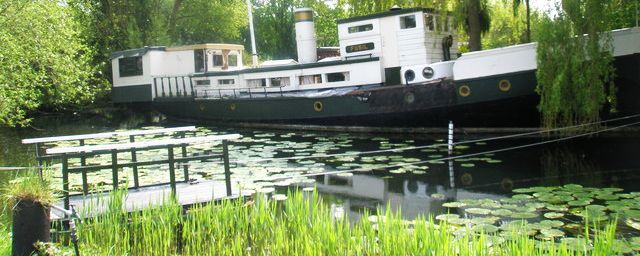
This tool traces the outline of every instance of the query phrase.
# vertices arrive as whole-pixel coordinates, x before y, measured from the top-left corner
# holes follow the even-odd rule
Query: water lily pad
[[[543,229],[539,232],[545,237],[551,238],[558,237],[562,237],[566,234],[562,231],[557,229]]]
[[[512,192],[515,193],[530,193],[535,192],[530,188],[519,188],[517,189],[513,189]]]
[[[531,202],[533,203],[527,203],[526,202],[525,207],[535,208],[533,209],[538,209],[542,208],[546,206],[546,204],[542,203],[535,203]]]
[[[561,238],[560,243],[564,244],[568,249],[576,251],[589,251],[593,248],[585,239],[581,238],[565,237],[566,238]]]
[[[461,164],[461,167],[467,167],[465,168],[475,167],[475,164],[471,163],[465,163]]]
[[[486,215],[492,212],[490,211],[492,210],[481,208],[467,208],[469,209],[465,209],[465,213],[466,212],[470,214],[482,215]]]
[[[557,211],[555,212],[561,211],[565,212],[569,210],[567,207],[560,205],[547,205],[546,208],[552,211]]]
[[[470,219],[462,218],[450,218],[452,219],[447,219],[446,222],[450,224],[455,225],[464,226],[470,223],[471,223],[471,221]]]
[[[570,201],[566,203],[570,206],[584,206],[589,205],[590,202],[586,200],[573,200],[575,201]]]
[[[544,216],[545,218],[554,219],[560,218],[564,216],[564,214],[563,213],[555,212],[548,212],[544,214]]]
[[[546,227],[551,228],[556,228],[561,227],[565,224],[561,221],[557,220],[544,220],[539,223],[539,224]]]
[[[491,224],[481,224],[473,226],[471,230],[477,233],[494,233],[498,231],[499,229],[499,228]]]
[[[435,217],[436,220],[444,221],[447,221],[451,219],[458,219],[461,217],[457,214],[442,214]]]
[[[635,221],[632,219],[626,219],[625,222],[626,225],[633,228],[637,230],[640,230],[640,222]]]
[[[443,207],[452,208],[458,208],[466,206],[467,205],[461,202],[447,202],[442,205]]]
[[[432,193],[430,197],[437,200],[442,200],[446,199],[446,196],[444,194],[434,193],[433,195]]]
[[[510,216],[513,212],[513,211],[506,209],[498,209],[493,211],[492,210],[491,214],[497,216],[505,217]]]
[[[500,219],[498,218],[500,217],[478,217],[470,220],[470,223],[473,224],[477,225],[480,224],[493,224]]]

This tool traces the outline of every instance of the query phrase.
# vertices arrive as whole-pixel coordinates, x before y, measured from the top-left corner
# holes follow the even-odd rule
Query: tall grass
[[[577,238],[582,247],[556,241],[544,242],[534,240],[523,232],[512,234],[511,239],[503,239],[493,235],[481,233],[468,233],[456,236],[452,234],[453,226],[435,224],[432,218],[421,217],[410,222],[402,219],[400,212],[394,212],[388,208],[376,218],[368,218],[370,214],[365,212],[362,220],[351,224],[347,218],[334,218],[329,207],[322,202],[317,193],[290,192],[286,201],[270,200],[262,195],[250,199],[228,200],[213,204],[198,205],[185,212],[181,206],[168,201],[164,205],[129,214],[122,207],[125,192],[119,191],[114,193],[107,207],[107,213],[96,218],[86,220],[79,227],[82,249],[86,255],[325,255],[540,255],[606,255],[617,254],[613,245],[615,241],[615,222],[605,226],[602,230]]]

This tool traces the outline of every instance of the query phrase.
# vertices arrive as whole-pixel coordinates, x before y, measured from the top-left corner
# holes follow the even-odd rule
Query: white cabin
[[[112,93],[114,102],[148,102],[157,97],[189,96],[200,97],[221,97],[259,90],[265,92],[290,92],[345,88],[350,87],[392,85],[421,82],[438,79],[451,78],[451,64],[434,66],[427,69],[430,64],[457,58],[457,41],[449,17],[442,19],[432,10],[420,8],[402,9],[397,8],[386,12],[365,16],[339,20],[338,25],[340,56],[317,60],[313,14],[312,9],[303,8],[295,10],[296,36],[299,59],[266,61],[257,67],[249,68],[242,64],[243,45],[230,44],[203,44],[174,47],[148,47],[112,53],[113,88]],[[417,70],[416,79],[407,79],[407,67]]]

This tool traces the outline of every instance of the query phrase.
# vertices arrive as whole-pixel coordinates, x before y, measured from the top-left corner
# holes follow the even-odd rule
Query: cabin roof
[[[359,21],[374,19],[386,17],[399,15],[416,12],[427,12],[431,13],[436,12],[430,8],[414,7],[416,8],[411,8],[392,10],[387,11],[368,15],[349,18],[337,20],[337,24],[341,24],[354,22]]]
[[[113,52],[110,56],[110,59],[114,59],[122,57],[134,57],[141,56],[145,54],[149,51],[165,51],[166,47],[162,46],[151,46],[153,47],[145,46],[147,47],[126,50]]]
[[[244,50],[244,45],[232,44],[208,43],[204,44],[186,45],[182,46],[168,47],[167,46],[166,51],[180,51],[191,50],[204,49],[225,50],[236,50],[240,51]]]

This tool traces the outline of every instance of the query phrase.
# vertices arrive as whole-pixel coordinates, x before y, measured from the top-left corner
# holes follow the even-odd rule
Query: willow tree
[[[613,83],[614,73],[612,51],[612,39],[609,33],[610,25],[606,18],[611,6],[606,1],[594,0],[563,0],[555,18],[546,17],[541,21],[537,54],[537,74],[538,84],[537,91],[541,98],[538,107],[541,113],[543,126],[548,127],[569,126],[577,124],[599,121],[601,112],[608,107],[615,108],[615,91]]]

